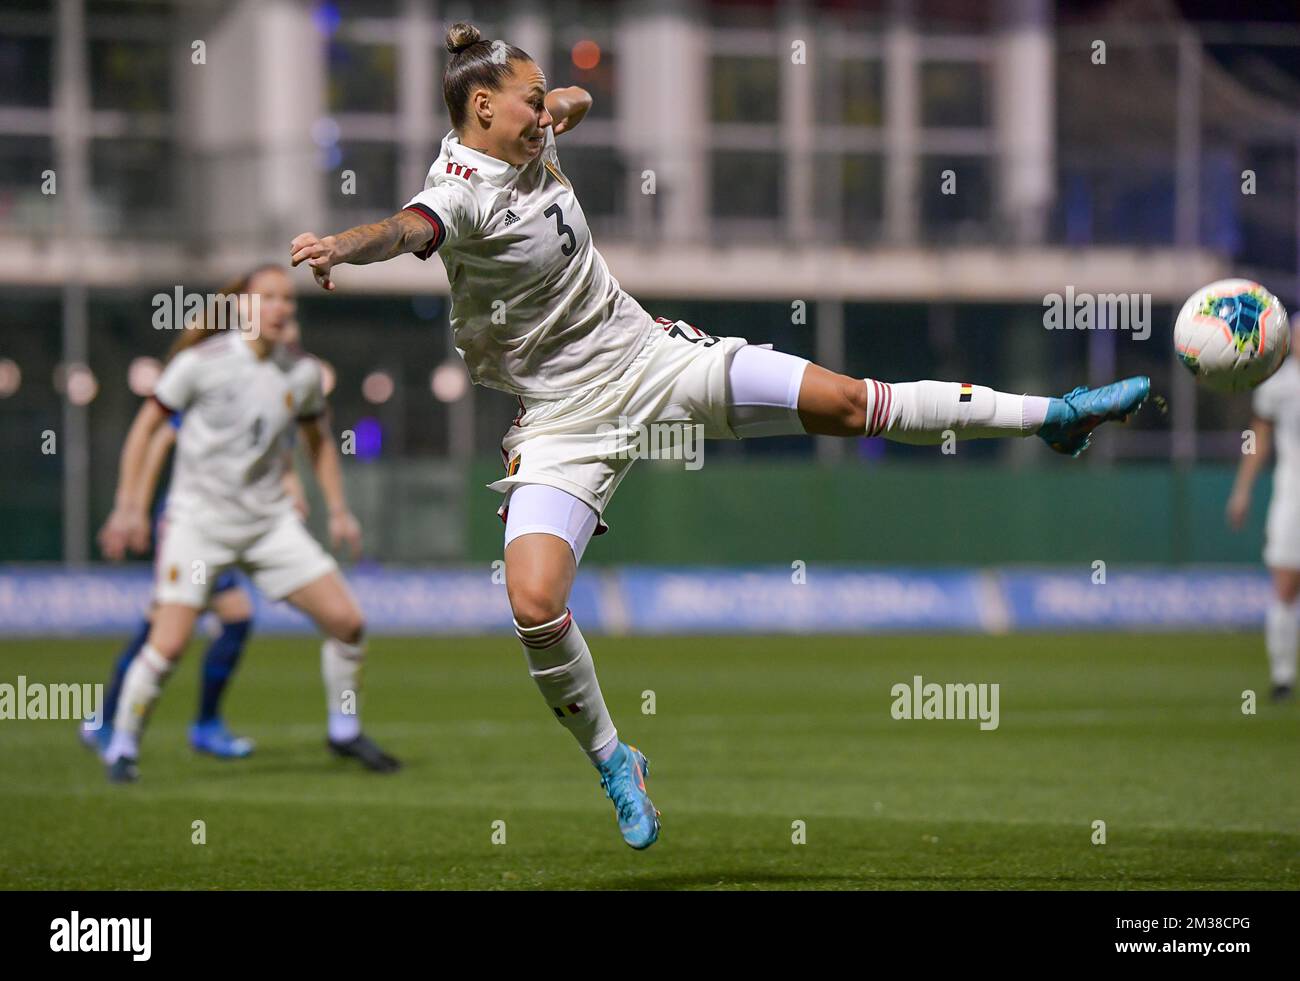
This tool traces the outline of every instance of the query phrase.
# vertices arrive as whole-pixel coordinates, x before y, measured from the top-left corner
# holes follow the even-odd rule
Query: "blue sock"
[[[220,701],[241,657],[251,626],[250,620],[224,624],[222,633],[215,639],[206,651],[203,664],[199,711],[197,722],[201,724],[215,721],[219,716]]]
[[[112,725],[117,709],[123,680],[132,662],[147,641],[151,627],[149,619],[143,619],[136,632],[121,652],[111,672],[104,707],[103,721],[105,725]]]

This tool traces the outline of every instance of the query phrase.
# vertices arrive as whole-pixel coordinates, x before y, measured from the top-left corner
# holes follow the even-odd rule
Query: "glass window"
[[[39,194],[42,171],[54,168],[53,143],[49,137],[21,135],[0,135],[0,189],[4,192],[30,192]]]
[[[30,233],[39,228],[54,228],[62,219],[61,209],[52,203],[54,199],[42,194],[42,172],[55,167],[53,141],[45,136],[0,135],[0,227],[23,233]]]
[[[884,172],[883,162],[879,154],[842,154],[825,153],[818,156],[816,163],[816,213],[819,221],[838,231],[842,240],[860,243],[877,239],[883,220]]]
[[[990,219],[991,197],[991,165],[986,157],[925,157],[922,166],[922,225],[930,230],[950,234],[955,226],[985,226]]]
[[[769,0],[709,0],[709,14],[711,23],[717,27],[756,29],[771,29],[777,26],[777,5]]]
[[[783,156],[776,152],[714,151],[712,162],[712,211],[715,216],[756,219],[776,219],[782,212],[782,184]]]
[[[922,124],[926,127],[976,127],[989,125],[988,97],[988,68],[983,62],[928,62],[921,66],[921,96]]]
[[[870,29],[878,31],[884,28],[888,21],[890,0],[814,0],[813,6],[816,11],[819,30],[855,30]]]
[[[328,95],[329,107],[332,112],[394,113],[396,109],[396,55],[393,45],[357,43],[346,41],[331,41],[328,50],[329,76]]]
[[[151,42],[116,40],[91,40],[89,44],[91,100],[94,109],[117,110],[140,112],[165,112],[171,109],[171,74],[168,60],[171,55],[167,45]]]
[[[410,196],[402,197],[397,186],[397,174],[400,149],[393,143],[366,141],[340,141],[340,157],[338,170],[353,170],[356,176],[354,195],[337,195],[343,207],[390,212],[398,209]]]
[[[171,217],[176,198],[174,165],[179,158],[173,146],[167,141],[148,139],[101,139],[92,141],[90,149],[91,187],[93,196],[113,230],[124,233],[157,233],[165,230],[162,224]]]
[[[817,102],[817,122],[830,125],[877,127],[883,125],[883,67],[879,61],[846,60],[829,59],[824,62],[826,69],[819,74],[819,88]]]
[[[52,100],[53,59],[51,38],[41,37],[12,37],[0,37],[0,104],[27,107],[48,107]]]
[[[742,57],[720,56],[713,59],[712,90],[713,120],[719,122],[760,123],[778,123],[780,108],[779,81],[779,63],[773,57]]]
[[[1069,245],[1079,245],[1111,243],[1152,244],[1173,242],[1176,191],[1174,177],[1166,160],[1157,160],[1153,154],[1134,153],[1124,158],[1102,162],[1080,160],[1074,156],[1063,155],[1059,183],[1057,222],[1059,232]]]
[[[132,27],[142,24],[149,26],[158,26],[159,21],[168,17],[173,11],[175,3],[164,0],[89,0],[84,7],[88,24],[93,28],[96,21],[113,22],[130,22]]]
[[[566,147],[562,137],[559,144],[561,166],[579,196],[584,212],[590,217],[607,217],[623,213],[626,168],[620,154],[615,148],[575,145]]]
[[[934,31],[982,32],[991,28],[998,8],[993,4],[972,3],[968,0],[920,0],[915,5],[915,21]]]

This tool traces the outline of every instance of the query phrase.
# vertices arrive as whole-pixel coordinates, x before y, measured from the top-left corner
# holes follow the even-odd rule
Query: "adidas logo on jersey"
[[[518,216],[511,210],[507,210],[504,221],[504,225],[506,228],[522,219]]]

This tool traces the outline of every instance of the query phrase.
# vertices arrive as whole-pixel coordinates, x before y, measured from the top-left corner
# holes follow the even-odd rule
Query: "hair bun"
[[[457,54],[481,40],[481,34],[478,28],[471,24],[463,22],[457,22],[450,27],[447,32],[445,42],[447,50],[453,54]]]

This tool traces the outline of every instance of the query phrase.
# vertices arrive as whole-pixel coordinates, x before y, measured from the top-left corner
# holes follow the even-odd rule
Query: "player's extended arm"
[[[405,253],[419,251],[433,238],[434,230],[429,221],[414,212],[404,210],[379,222],[354,227],[338,234],[319,238],[311,233],[300,234],[291,241],[291,265],[296,266],[305,261],[311,268],[318,285],[330,292],[336,288],[329,275],[330,268],[342,264],[365,264],[388,260]]]
[[[348,508],[344,492],[338,451],[334,443],[326,415],[322,415],[316,419],[302,423],[300,429],[312,463],[317,482],[328,507],[330,540],[334,547],[346,542],[355,560],[360,555],[361,537],[359,524]]]
[[[554,120],[552,126],[554,135],[558,136],[573,129],[580,123],[592,106],[592,96],[588,91],[577,86],[563,88],[555,88],[545,95],[545,107]]]
[[[106,557],[114,561],[122,560],[128,548],[143,552],[148,546],[148,512],[149,500],[157,475],[148,478],[146,468],[152,442],[156,431],[167,422],[168,411],[154,399],[149,399],[141,406],[125,440],[120,457],[118,482],[113,510],[100,532],[99,539],[101,550]]]
[[[1260,417],[1254,417],[1250,425],[1255,435],[1254,453],[1243,453],[1227,506],[1227,521],[1235,531],[1242,527],[1249,512],[1254,483],[1266,465],[1272,450],[1273,438],[1273,423]]]

